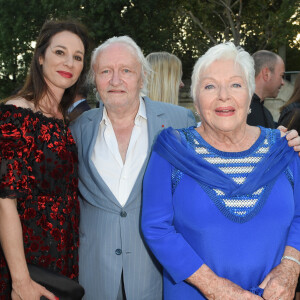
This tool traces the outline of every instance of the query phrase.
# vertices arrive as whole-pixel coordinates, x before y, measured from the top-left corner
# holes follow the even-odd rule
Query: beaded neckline
[[[212,164],[227,175],[239,185],[243,184],[248,176],[254,169],[257,165],[269,151],[270,147],[275,143],[278,137],[278,131],[261,128],[261,134],[257,140],[248,150],[236,153],[234,152],[226,152],[220,151],[209,145],[194,128],[191,127],[186,129],[178,130],[179,134],[187,141],[188,146],[209,163]],[[235,222],[243,223],[253,218],[262,208],[270,192],[274,182],[272,182],[267,185],[260,188],[249,195],[235,196],[229,196],[221,189],[212,188],[203,184],[199,183],[200,185],[224,216]],[[183,175],[181,171],[174,169],[172,172],[172,187],[174,192]]]
[[[265,131],[261,129],[263,127],[258,126],[260,129],[260,134],[259,136],[252,146],[248,149],[243,151],[237,152],[228,152],[219,150],[215,148],[206,142],[203,138],[196,130],[196,129],[191,127],[191,132],[193,133],[194,137],[198,142],[209,150],[209,151],[214,153],[219,156],[226,157],[238,156],[241,157],[247,156],[256,150],[257,148],[263,141],[266,137],[266,131]]]

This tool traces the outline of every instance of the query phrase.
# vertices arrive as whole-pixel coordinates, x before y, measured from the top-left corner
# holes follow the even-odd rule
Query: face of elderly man
[[[200,74],[197,90],[197,98],[195,104],[203,124],[206,128],[218,133],[227,132],[239,131],[243,126],[246,126],[246,120],[247,114],[250,104],[250,98],[245,78],[240,67],[231,60],[216,60]]]
[[[139,98],[140,90],[142,87],[141,65],[133,49],[129,45],[122,43],[116,43],[108,46],[99,54],[94,65],[95,77],[95,84],[101,99],[108,110],[117,110],[136,109],[139,105]]]

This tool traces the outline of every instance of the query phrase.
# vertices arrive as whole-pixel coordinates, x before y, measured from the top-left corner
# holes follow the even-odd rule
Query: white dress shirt
[[[104,106],[103,113],[103,117],[100,123],[98,134],[92,156],[92,160],[101,177],[112,192],[121,205],[121,207],[125,205],[131,192],[138,175],[143,165],[147,155],[148,145],[148,136],[146,110],[144,101],[140,97],[140,104],[138,112],[135,118],[135,124],[133,128],[126,156],[125,163],[123,163],[119,150],[117,140],[110,120]]]

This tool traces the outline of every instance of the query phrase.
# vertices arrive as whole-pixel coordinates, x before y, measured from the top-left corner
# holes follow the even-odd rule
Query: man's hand
[[[288,129],[283,126],[279,126],[278,128],[281,132],[281,136],[285,136],[288,142],[288,144],[289,146],[294,148],[294,151],[298,152],[298,153],[300,157],[300,139],[299,135],[297,131],[293,129],[293,130],[288,131],[286,130]]]

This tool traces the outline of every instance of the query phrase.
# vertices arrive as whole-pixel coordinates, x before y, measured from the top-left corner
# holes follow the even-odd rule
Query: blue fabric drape
[[[199,183],[224,191],[229,196],[237,196],[251,194],[275,179],[287,168],[290,162],[298,155],[292,148],[288,146],[287,141],[285,137],[278,139],[270,149],[268,153],[257,165],[247,178],[244,184],[240,185],[235,182],[231,178],[216,167],[205,160],[192,149],[188,146],[187,142],[179,133],[179,132],[170,127],[161,132],[152,150],[156,152],[170,163],[176,168],[195,179]]]

